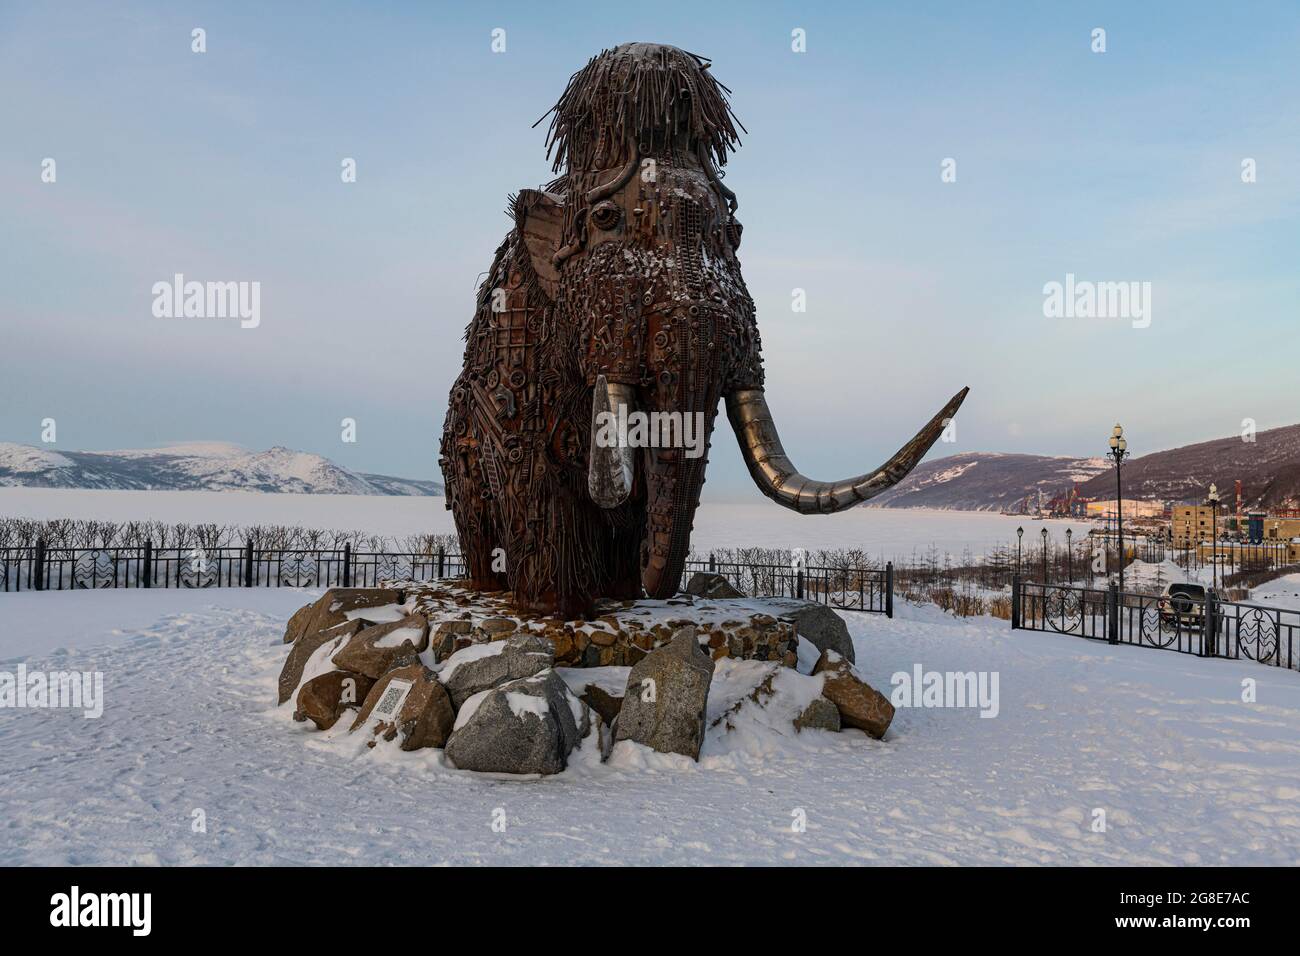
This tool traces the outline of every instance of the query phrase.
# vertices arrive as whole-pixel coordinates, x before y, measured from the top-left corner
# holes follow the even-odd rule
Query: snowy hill
[[[975,452],[960,454],[923,463],[898,485],[874,499],[873,505],[896,508],[925,508],[978,511],[1003,511],[1041,490],[1046,499],[1069,489],[1073,483],[1084,483],[1105,470],[1107,462],[1100,458],[1080,458]]]
[[[321,456],[277,446],[264,451],[252,451],[231,443],[213,442],[184,443],[153,449],[103,451],[55,452],[27,445],[0,442],[0,486],[133,490],[233,490],[321,494],[380,495],[441,495],[442,486],[435,482],[353,472]]]
[[[873,500],[872,505],[883,507],[989,511],[1013,510],[1028,497],[1032,502],[1040,489],[1045,500],[1068,491],[1077,483],[1080,496],[1087,499],[1114,499],[1114,468],[1106,457],[1080,458],[974,452],[959,454],[923,463],[896,486]],[[1235,480],[1242,480],[1244,503],[1247,507],[1295,507],[1300,505],[1300,424],[1257,432],[1251,442],[1235,436],[1147,454],[1127,461],[1123,469],[1124,496],[1136,499],[1168,501],[1202,501],[1211,482],[1215,482],[1226,496],[1231,495]]]
[[[1237,435],[1144,455],[1125,463],[1122,476],[1125,497],[1194,502],[1202,501],[1211,482],[1215,482],[1227,500],[1232,495],[1235,480],[1242,480],[1244,504],[1247,508],[1295,507],[1300,504],[1300,424],[1256,432],[1251,442]],[[1096,479],[1080,487],[1081,495],[1113,498],[1113,474],[1110,479]]]

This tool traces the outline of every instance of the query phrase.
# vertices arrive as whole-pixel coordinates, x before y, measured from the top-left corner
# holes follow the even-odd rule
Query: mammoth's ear
[[[544,292],[552,299],[556,297],[559,280],[558,269],[553,260],[562,245],[564,222],[564,197],[539,190],[523,189],[514,200],[512,208],[518,234],[522,238],[535,273]]]

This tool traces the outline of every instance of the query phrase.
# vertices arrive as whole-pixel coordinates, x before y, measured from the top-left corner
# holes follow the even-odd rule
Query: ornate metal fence
[[[816,601],[838,609],[880,613],[893,617],[893,566],[892,561],[881,568],[794,567],[790,565],[719,562],[711,558],[707,561],[687,561],[686,573],[710,572],[722,575],[735,587],[746,595],[770,597],[790,597]]]
[[[460,554],[443,551],[424,553],[355,552],[348,546],[340,550],[261,550],[248,545],[237,548],[155,548],[150,544],[124,548],[46,548],[40,541],[34,547],[0,549],[0,579],[3,591],[121,588],[295,587],[372,586],[383,580],[423,581],[464,576],[464,566]],[[805,598],[840,609],[882,613],[892,617],[893,565],[882,568],[795,568],[783,565],[720,563],[712,560],[687,562],[687,572],[710,571],[721,574],[746,595]]]
[[[39,541],[34,547],[0,549],[0,579],[3,591],[133,588],[284,587],[372,586],[383,579],[420,581],[459,576],[464,572],[460,556],[450,552],[418,553],[353,552],[349,545],[339,550],[261,550],[248,546],[240,548],[155,548],[150,544],[126,548],[46,548]]]
[[[1102,588],[1022,582],[1017,578],[1013,584],[1011,627],[1060,633],[1109,642],[1164,649],[1202,656],[1253,660],[1263,664],[1300,670],[1300,611],[1219,600],[1212,590],[1202,598],[1182,593],[1171,598],[1118,591],[1116,586]]]

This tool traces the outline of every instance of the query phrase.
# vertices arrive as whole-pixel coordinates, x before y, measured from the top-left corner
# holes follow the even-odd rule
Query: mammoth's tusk
[[[599,375],[593,393],[588,479],[588,491],[593,501],[602,508],[613,508],[623,503],[631,493],[634,477],[636,450],[627,445],[625,435],[618,432],[616,422],[625,421],[634,409],[634,388],[630,385],[607,382],[605,376]],[[620,405],[625,410],[620,415]]]
[[[754,481],[761,491],[779,504],[801,513],[832,513],[849,508],[888,489],[904,478],[933,445],[966,397],[969,388],[962,388],[939,413],[889,460],[873,472],[835,482],[815,481],[799,473],[784,452],[762,389],[737,390],[726,395],[727,413],[740,445],[744,459]]]

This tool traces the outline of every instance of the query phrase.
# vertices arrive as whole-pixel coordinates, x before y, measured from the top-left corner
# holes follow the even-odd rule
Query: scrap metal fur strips
[[[763,391],[761,340],[737,255],[742,233],[736,195],[722,183],[722,168],[740,140],[726,89],[716,81],[705,58],[669,46],[635,43],[604,51],[573,75],[550,116],[547,149],[559,178],[537,189],[523,189],[509,201],[512,229],[499,249],[466,334],[464,367],[451,391],[441,450],[448,506],[454,513],[471,582],[480,589],[511,590],[523,607],[566,615],[587,614],[599,598],[669,597],[679,588],[706,473],[711,434],[722,398],[754,480],[774,501],[802,512],[833,511],[861,502],[899,480],[925,454],[964,397],[964,390],[891,460],[872,473],[839,482],[816,482],[798,473],[780,446]],[[668,416],[691,424],[694,446],[687,451],[682,427],[673,441],[602,448],[596,437],[601,413]]]

